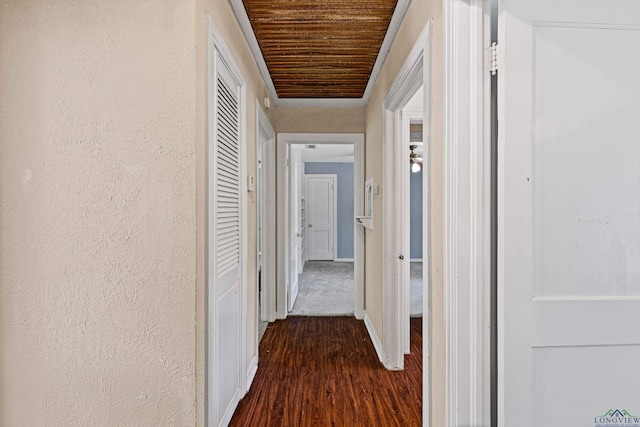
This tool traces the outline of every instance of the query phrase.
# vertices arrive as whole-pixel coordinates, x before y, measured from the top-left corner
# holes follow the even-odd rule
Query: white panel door
[[[289,264],[289,274],[290,280],[288,294],[288,311],[292,310],[298,294],[299,259],[301,250],[300,245],[300,232],[299,228],[300,216],[300,181],[301,151],[290,148],[289,186],[290,202],[289,231],[290,241]]]
[[[210,327],[213,333],[211,343],[209,364],[212,371],[210,387],[214,387],[213,400],[208,404],[213,405],[213,425],[227,425],[239,401],[241,390],[241,303],[240,282],[241,232],[240,228],[241,202],[239,163],[240,163],[239,94],[240,90],[222,61],[216,56],[216,76],[213,108],[210,113],[214,115],[209,151],[209,229],[208,244],[210,249],[208,274]]]
[[[307,240],[308,238],[308,260],[334,260],[334,204],[335,176],[327,175],[307,175],[308,227]]]
[[[640,414],[640,262],[640,1],[628,0],[501,0],[499,30],[499,203],[498,212],[499,302],[499,425],[505,427],[554,427],[615,425],[640,426],[640,418],[627,417]]]
[[[306,247],[305,234],[305,229],[307,224],[306,219],[306,207],[305,192],[306,190],[304,178],[304,163],[302,160],[302,153],[299,151],[298,162],[297,183],[299,190],[298,205],[298,218],[297,227],[298,231],[297,236],[299,249],[298,254],[297,265],[298,269],[297,273],[301,274],[303,271],[306,254],[305,247]]]

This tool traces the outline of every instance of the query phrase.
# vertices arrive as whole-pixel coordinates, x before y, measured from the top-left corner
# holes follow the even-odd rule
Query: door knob
[[[312,228],[312,224],[309,224],[309,228]]]
[[[400,259],[398,260],[404,260],[404,255],[400,254],[398,258]]]

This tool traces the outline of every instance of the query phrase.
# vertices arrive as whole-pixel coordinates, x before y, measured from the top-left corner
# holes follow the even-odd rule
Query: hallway
[[[231,422],[230,426],[308,426],[313,425],[358,426],[389,425],[422,426],[422,318],[411,318],[411,354],[405,357],[405,371],[388,371],[380,364],[363,322],[349,317],[291,317],[285,320],[270,324],[260,346],[259,368],[250,390],[240,403]]]

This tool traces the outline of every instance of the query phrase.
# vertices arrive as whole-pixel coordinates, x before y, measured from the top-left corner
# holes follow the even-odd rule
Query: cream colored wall
[[[443,225],[444,217],[443,194],[444,189],[443,174],[443,55],[442,2],[438,0],[413,0],[411,3],[377,81],[367,106],[366,137],[366,176],[375,178],[375,182],[382,182],[382,103],[406,58],[429,19],[434,19],[431,47],[432,73],[431,83],[433,100],[431,138],[431,190],[430,194],[431,216],[431,330],[431,396],[432,402],[431,425],[437,427],[445,425],[445,332],[443,274]],[[366,230],[366,265],[365,269],[366,291],[366,310],[379,336],[382,336],[382,201],[385,195],[382,191],[374,208],[374,230]]]
[[[276,111],[277,118],[276,119],[277,132],[284,133],[364,133],[366,125],[366,109],[362,107],[360,108],[339,108],[317,107],[300,108],[278,107]]]
[[[141,0],[77,1],[19,0],[0,4],[0,426],[161,426],[194,425],[196,420],[195,324],[196,202],[194,1],[190,0]]]
[[[206,173],[205,152],[206,136],[207,40],[206,16],[210,15],[232,56],[246,84],[246,173],[256,176],[256,100],[263,101],[268,92],[242,32],[228,1],[224,0],[196,0],[196,9],[195,13],[196,29],[195,43],[196,47],[196,146],[197,168],[196,194],[197,202],[197,267],[196,330],[197,350],[196,359],[197,381],[197,426],[203,426],[205,417],[205,340],[206,336],[205,305],[205,229]],[[255,355],[254,348],[256,336],[255,324],[256,282],[257,275],[256,266],[256,201],[246,194],[246,201],[248,224],[248,255],[246,275],[247,282],[247,356],[246,365],[247,369]],[[275,126],[274,109],[264,110],[271,122]]]

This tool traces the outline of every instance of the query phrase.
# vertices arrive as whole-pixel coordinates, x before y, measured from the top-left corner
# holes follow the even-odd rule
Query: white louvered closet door
[[[212,137],[210,141],[209,210],[209,246],[210,250],[209,257],[210,304],[214,303],[213,312],[213,353],[213,386],[217,388],[215,395],[216,416],[215,425],[225,425],[231,417],[240,399],[241,387],[241,272],[240,268],[241,250],[241,230],[240,226],[241,214],[240,168],[239,87],[220,58],[216,57],[215,93],[213,95],[215,102],[213,110],[209,114],[214,114]]]

